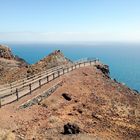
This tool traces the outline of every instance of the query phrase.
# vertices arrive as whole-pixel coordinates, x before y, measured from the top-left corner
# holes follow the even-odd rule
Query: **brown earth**
[[[8,137],[13,137],[10,139],[14,139],[14,135],[17,140],[78,140],[140,140],[140,95],[122,84],[110,79],[106,74],[101,71],[99,67],[91,66],[93,67],[80,68],[61,77],[49,83],[49,85],[46,85],[39,90],[32,94],[40,94],[41,92],[62,79],[63,85],[59,88],[53,94],[38,105],[33,106],[25,109],[17,109],[19,105],[24,102],[30,98],[30,96],[26,96],[18,102],[5,106],[0,109],[0,127],[3,133],[1,135]],[[80,130],[80,133],[76,135],[64,135],[64,124],[70,123],[78,126]]]

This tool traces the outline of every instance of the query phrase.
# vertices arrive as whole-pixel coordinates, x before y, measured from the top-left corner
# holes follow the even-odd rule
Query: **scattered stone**
[[[83,71],[84,76],[88,76],[88,74],[84,72]]]
[[[64,125],[64,133],[63,134],[67,135],[72,134],[76,134],[80,133],[80,129],[76,124],[66,123],[68,124]]]
[[[69,94],[67,93],[63,93],[62,95],[66,100],[71,101],[71,98]]]
[[[72,113],[68,113],[69,116],[73,116],[73,114]]]
[[[75,103],[79,102],[77,101],[79,100],[75,100]]]
[[[83,111],[80,109],[77,110],[81,115]]]
[[[103,117],[102,116],[95,113],[92,113],[92,117],[98,120],[102,120]]]
[[[45,104],[41,104],[42,107],[48,108],[49,107]]]
[[[83,104],[81,105],[84,107],[87,105]]]
[[[73,106],[73,111],[76,111],[77,110],[75,106]]]

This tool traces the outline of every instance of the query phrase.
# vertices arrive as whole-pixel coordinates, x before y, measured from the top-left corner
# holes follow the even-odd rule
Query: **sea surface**
[[[102,62],[110,66],[111,77],[114,78],[120,82],[124,83],[129,86],[129,87],[137,90],[140,91],[140,44],[115,43],[105,44],[95,44],[85,43],[83,44],[7,44],[12,50],[14,54],[19,56],[20,57],[25,59],[28,63],[32,64],[38,61],[53,51],[57,49],[59,49],[64,53],[66,57],[70,58],[72,60],[77,60],[81,58],[91,57],[94,58],[99,58]]]

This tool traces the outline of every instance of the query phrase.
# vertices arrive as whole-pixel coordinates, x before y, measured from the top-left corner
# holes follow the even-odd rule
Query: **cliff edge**
[[[23,59],[18,57],[19,56],[14,56],[11,51],[11,49],[4,45],[0,45],[0,83],[5,83],[11,80],[14,75],[16,75],[18,71],[27,67],[28,65],[28,63],[24,60]]]

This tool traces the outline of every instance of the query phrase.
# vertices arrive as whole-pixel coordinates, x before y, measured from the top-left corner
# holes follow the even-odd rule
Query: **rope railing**
[[[82,67],[82,65],[84,66],[88,65],[92,65],[97,64],[95,63],[99,60],[94,59],[90,60],[92,59],[88,59],[85,61],[76,61],[76,63],[73,63],[73,64],[66,67],[63,66],[53,70],[49,73],[45,73],[39,77],[34,77],[34,79],[31,78],[28,82],[25,82],[24,80],[24,84],[22,83],[16,85],[16,83],[14,86],[10,87],[9,91],[8,89],[1,91],[0,92],[0,107],[4,105],[8,104],[14,101],[19,100],[19,98],[20,98],[28,94],[29,94],[33,93],[31,92],[39,88],[43,85],[53,80],[58,77],[59,77],[64,74],[69,72],[75,69]]]

